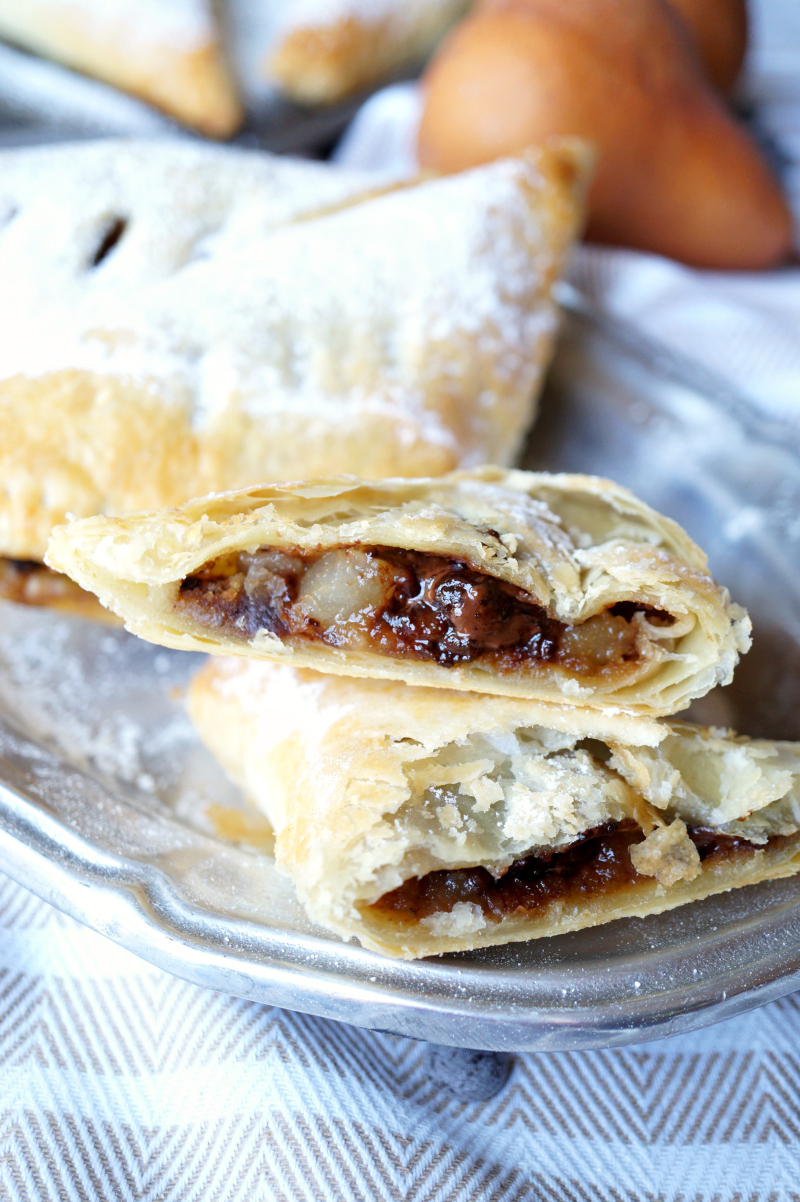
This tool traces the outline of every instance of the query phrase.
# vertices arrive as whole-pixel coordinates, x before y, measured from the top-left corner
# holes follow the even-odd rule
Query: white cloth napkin
[[[693,270],[663,257],[638,252],[585,245],[578,248],[573,261],[572,280],[591,300],[700,362],[729,381],[766,412],[800,424],[800,269],[794,267],[768,273],[726,273]],[[742,101],[755,112],[754,125],[784,160],[783,179],[796,213],[800,218],[800,0],[761,0],[751,4],[752,44],[740,90]],[[336,151],[337,160],[350,166],[415,170],[415,136],[422,102],[417,84],[400,84],[378,93],[363,107]]]

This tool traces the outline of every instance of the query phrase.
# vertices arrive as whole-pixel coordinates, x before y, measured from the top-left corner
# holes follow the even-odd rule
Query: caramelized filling
[[[614,892],[633,883],[653,880],[637,873],[631,861],[629,847],[641,840],[642,832],[634,821],[626,819],[619,823],[611,822],[586,832],[565,848],[533,854],[517,861],[497,880],[484,868],[434,871],[422,877],[410,879],[398,888],[382,897],[370,908],[406,922],[418,921],[435,913],[450,912],[458,902],[478,904],[487,918],[497,921],[509,915],[532,913],[559,899],[572,902]],[[756,851],[759,847],[739,837],[719,833],[707,828],[689,827],[688,834],[697,847],[701,860],[719,860]]]
[[[500,668],[531,661],[556,662],[575,672],[584,673],[640,659],[639,630],[635,614],[646,611],[650,624],[670,626],[671,615],[626,601],[573,627],[556,620],[521,590],[456,558],[386,547],[349,547],[314,555],[264,549],[232,555],[208,564],[182,582],[175,605],[208,629],[222,629],[248,640],[264,630],[282,639],[297,636],[338,646],[364,648],[386,655],[435,661],[448,666],[490,655]]]
[[[50,569],[40,562],[0,557],[0,599],[28,605],[60,608],[78,612],[92,612],[101,608],[94,595],[86,592],[70,578]]]

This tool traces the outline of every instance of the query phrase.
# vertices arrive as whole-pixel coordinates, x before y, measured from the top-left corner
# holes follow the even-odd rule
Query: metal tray
[[[45,899],[159,967],[204,986],[259,1001],[451,1045],[508,1051],[621,1045],[700,1027],[800,987],[800,878],[742,889],[667,914],[509,947],[412,963],[390,962],[311,926],[267,854],[216,838],[206,810],[211,803],[237,804],[236,793],[197,742],[181,707],[181,692],[199,657],[156,649],[118,631],[0,604],[0,869]],[[755,644],[731,687],[706,697],[693,716],[761,735],[800,739],[800,461],[792,431],[758,421],[747,403],[696,368],[589,310],[567,290],[569,314],[527,458],[529,466],[590,471],[612,476],[682,523],[709,552],[713,570],[754,615]]]

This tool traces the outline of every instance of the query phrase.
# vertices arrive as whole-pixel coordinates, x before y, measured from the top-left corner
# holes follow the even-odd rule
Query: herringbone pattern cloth
[[[151,1202],[360,1202],[373,1199],[417,1202],[800,1202],[800,994],[703,1032],[622,1050],[519,1056],[506,1089],[489,1103],[461,1103],[432,1087],[426,1075],[423,1044],[261,1006],[204,990],[161,973],[69,919],[0,876],[0,1200],[66,1202],[100,1199]]]

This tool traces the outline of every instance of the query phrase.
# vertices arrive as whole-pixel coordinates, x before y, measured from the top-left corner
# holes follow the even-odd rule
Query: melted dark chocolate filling
[[[590,644],[576,645],[570,638],[589,624],[570,627],[554,619],[519,588],[484,573],[455,558],[385,547],[357,548],[362,555],[379,562],[391,573],[391,585],[382,603],[363,617],[373,647],[384,654],[431,660],[446,665],[471,662],[489,652],[502,668],[524,661],[559,661],[578,672],[638,658],[636,629],[632,622],[633,613],[646,610],[665,626],[673,623],[671,616],[634,603],[618,604],[601,616],[604,624],[597,653]],[[290,635],[337,644],[337,636],[312,619],[301,619],[293,608],[304,572],[321,557],[289,553],[256,552],[210,563],[181,583],[176,606],[189,611],[194,619],[207,627],[232,631],[248,640],[263,629],[283,639]],[[271,554],[270,569],[260,568]]]
[[[392,653],[403,653],[419,659],[432,658],[443,664],[467,663],[488,651],[503,651],[524,659],[551,660],[557,656],[562,624],[550,618],[545,609],[534,603],[519,589],[494,577],[477,572],[463,562],[429,554],[383,548],[377,554],[397,568],[403,581],[384,608],[376,614],[379,635],[376,641]]]
[[[458,902],[478,904],[488,918],[497,921],[514,913],[531,913],[558,899],[574,900],[612,893],[634,882],[653,879],[639,875],[630,860],[630,845],[641,841],[642,832],[636,823],[628,818],[619,823],[610,822],[587,831],[571,844],[556,851],[543,851],[517,861],[497,880],[484,868],[434,871],[422,877],[411,879],[376,902],[371,909],[391,914],[402,921],[413,922],[439,912],[450,912]],[[707,828],[689,827],[688,834],[698,849],[701,861],[751,853],[759,847],[739,837],[719,833]]]

